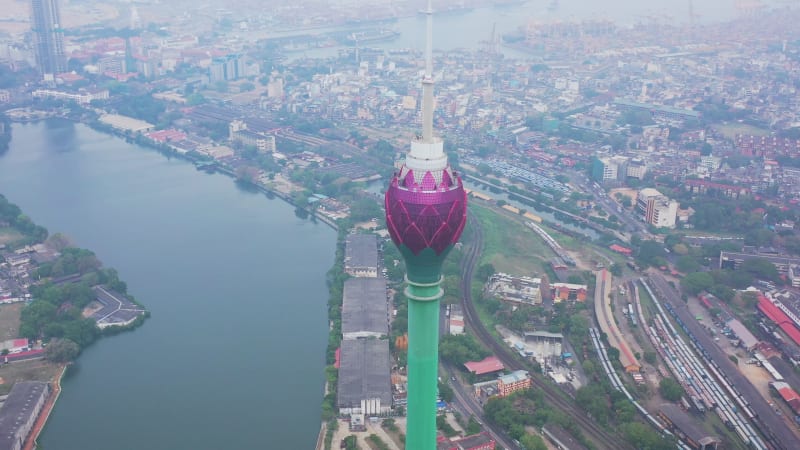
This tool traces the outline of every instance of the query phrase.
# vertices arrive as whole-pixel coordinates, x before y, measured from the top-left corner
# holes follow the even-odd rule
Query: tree
[[[65,363],[74,360],[80,352],[80,348],[77,343],[68,339],[52,339],[46,349],[44,355],[47,360],[58,363]]]
[[[71,242],[69,238],[65,235],[60,233],[55,233],[48,238],[45,243],[47,246],[59,252],[66,248],[71,246]]]
[[[349,435],[344,439],[345,449],[348,450],[358,450],[357,437],[354,435]]]
[[[637,422],[622,424],[621,428],[626,438],[635,448],[645,450],[663,450],[674,449],[676,444],[673,438],[666,438],[648,425]]]
[[[780,276],[777,270],[773,264],[767,260],[753,258],[755,259],[749,259],[743,262],[740,267],[741,270],[750,274],[755,278],[777,282],[780,282]]]
[[[452,402],[454,397],[454,392],[451,386],[450,387],[447,383],[439,382],[438,387],[439,395],[442,400],[448,403]]]
[[[468,423],[465,430],[467,435],[473,435],[479,433],[481,430],[481,426],[473,415],[470,415]]]
[[[704,290],[707,290],[714,285],[714,280],[710,274],[706,272],[694,272],[685,276],[681,281],[681,287],[687,294],[695,295]]]
[[[487,281],[490,277],[496,273],[494,266],[490,263],[486,263],[481,265],[480,265],[476,273],[476,275],[479,281],[483,282]]]
[[[463,334],[461,335],[446,335],[441,338],[439,350],[441,358],[455,365],[460,366],[469,361],[479,360],[484,358],[489,355],[489,352],[482,348],[478,342],[470,335]]]
[[[525,450],[547,450],[548,448],[541,436],[537,435],[526,434],[519,440]]]
[[[678,382],[671,378],[663,378],[659,385],[659,392],[664,399],[675,402],[680,400],[680,399],[684,394],[684,389]]]

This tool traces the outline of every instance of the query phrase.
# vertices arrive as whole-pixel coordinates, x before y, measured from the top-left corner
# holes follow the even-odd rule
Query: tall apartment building
[[[629,159],[621,156],[615,156],[613,157],[599,157],[594,159],[592,167],[592,178],[599,183],[611,183],[624,181],[628,175],[628,167]]]
[[[233,81],[246,76],[246,57],[242,55],[234,54],[219,58],[214,58],[209,68],[209,81],[213,83],[220,81]]]
[[[31,0],[32,21],[37,68],[45,79],[52,79],[55,74],[66,72],[66,60],[63,41],[63,30],[61,26],[58,0]]]
[[[658,228],[675,228],[678,207],[679,205],[677,201],[668,198],[655,189],[651,188],[646,188],[639,191],[637,201],[637,211],[644,222],[652,225]]]

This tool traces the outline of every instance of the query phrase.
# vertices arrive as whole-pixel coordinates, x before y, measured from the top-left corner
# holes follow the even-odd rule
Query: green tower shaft
[[[438,352],[440,299],[444,293],[440,287],[441,280],[431,283],[422,283],[407,279],[408,284],[405,292],[408,302],[408,383],[406,450],[436,450],[436,406],[438,383]]]

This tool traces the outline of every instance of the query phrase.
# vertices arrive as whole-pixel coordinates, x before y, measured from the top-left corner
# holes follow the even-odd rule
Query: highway
[[[511,353],[510,349],[496,341],[480,320],[474,306],[471,294],[471,284],[473,271],[479,259],[483,246],[483,232],[477,220],[469,216],[469,227],[474,234],[472,243],[464,255],[462,262],[462,279],[463,305],[465,325],[474,332],[475,337],[494,353],[508,370],[527,370],[533,374],[534,370],[516,359],[515,355]],[[535,388],[540,389],[544,397],[549,404],[573,418],[586,437],[593,442],[598,448],[605,449],[622,450],[632,448],[619,436],[611,433],[599,425],[562,392],[546,380],[534,375],[532,379]]]
[[[715,362],[719,370],[727,379],[730,384],[735,387],[757,416],[754,422],[770,444],[775,448],[786,449],[796,448],[790,443],[798,441],[798,436],[787,426],[782,417],[778,416],[756,389],[744,376],[722,350],[713,342],[711,338],[690,312],[678,293],[666,280],[661,274],[651,270],[649,277],[655,292],[661,299],[670,304],[673,310],[696,340],[698,345],[704,350],[704,356],[709,360]]]

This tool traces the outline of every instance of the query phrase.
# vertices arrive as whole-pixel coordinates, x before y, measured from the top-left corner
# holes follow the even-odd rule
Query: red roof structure
[[[772,387],[776,390],[781,397],[793,410],[796,413],[800,412],[800,397],[787,383],[783,382],[775,382],[771,383]]]
[[[760,311],[771,320],[777,324],[796,344],[800,345],[800,332],[791,319],[765,296],[759,295],[758,305],[757,306]]]
[[[614,244],[609,247],[611,250],[624,255],[629,256],[632,254],[632,250],[617,244]]]
[[[341,347],[340,347],[336,349],[335,354],[335,358],[334,367],[337,369],[341,368],[340,367],[340,363]]]
[[[471,372],[480,375],[499,371],[505,368],[503,364],[496,356],[492,355],[480,361],[471,361],[464,364],[465,367]]]

